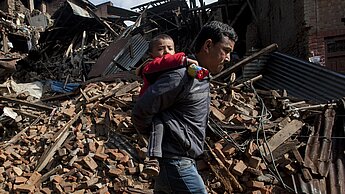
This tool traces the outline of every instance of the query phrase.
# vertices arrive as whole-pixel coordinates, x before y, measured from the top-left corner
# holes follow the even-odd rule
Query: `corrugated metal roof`
[[[332,139],[331,139],[334,122],[335,117],[335,113],[334,109],[330,108],[325,111],[323,115],[319,117],[313,129],[311,136],[309,137],[305,152],[306,156],[305,157],[305,166],[311,169],[313,174],[319,174],[324,177],[328,176],[330,162],[331,158],[331,151]]]
[[[334,72],[323,67],[309,62],[300,60],[277,52],[271,54],[263,71],[263,79],[259,80],[256,84],[267,89],[274,89],[287,90],[289,96],[293,96],[301,99],[310,100],[317,102],[325,102],[338,99],[345,96],[345,75]]]
[[[344,167],[345,161],[343,156],[336,156],[336,157],[335,161],[330,165],[329,177],[328,175],[327,180],[329,186],[327,188],[328,193],[335,194],[344,194],[345,192],[345,186],[344,182],[345,174],[345,165]],[[344,146],[339,147],[339,146],[336,148],[344,148]]]
[[[340,101],[343,103],[340,103],[336,112],[336,116],[332,136],[332,150],[331,152],[332,162],[329,167],[329,173],[327,179],[327,189],[328,193],[337,194],[344,194],[345,192],[345,155],[345,104],[343,100]]]
[[[140,35],[142,34],[137,34],[130,39],[117,56],[113,59],[113,63],[107,67],[107,68],[102,75],[107,75],[115,73],[121,71],[126,71],[132,70],[132,68],[143,56],[147,50],[149,45],[147,41]]]
[[[104,50],[102,54],[98,59],[96,63],[91,70],[88,75],[89,78],[96,77],[100,76],[100,75],[104,76],[116,73],[117,72],[129,70],[143,57],[148,48],[148,42],[143,38],[141,34],[138,34],[132,37],[121,38],[117,40],[112,43]]]
[[[304,180],[302,175],[301,174],[297,174],[297,181],[296,181],[299,194],[327,194],[326,183],[326,182],[325,178],[317,179],[313,179],[309,181],[306,181]]]
[[[243,67],[243,80],[248,80],[261,74],[261,73],[265,67],[267,63],[268,57],[267,55],[264,55],[253,61],[247,64]]]

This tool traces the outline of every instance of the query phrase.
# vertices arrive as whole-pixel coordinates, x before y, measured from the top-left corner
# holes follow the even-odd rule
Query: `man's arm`
[[[142,131],[146,129],[151,125],[153,117],[158,113],[172,106],[175,102],[178,96],[182,91],[184,86],[183,85],[183,78],[180,72],[186,70],[181,70],[176,70],[165,73],[159,77],[157,81],[147,89],[143,96],[139,98],[135,105],[133,109],[132,116],[132,121],[134,125],[137,130]]]

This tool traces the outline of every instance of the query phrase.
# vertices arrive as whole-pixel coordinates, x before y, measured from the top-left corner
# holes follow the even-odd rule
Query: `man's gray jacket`
[[[172,158],[177,156],[195,158],[203,153],[204,143],[210,104],[210,92],[209,79],[198,80],[189,76],[185,67],[163,73],[154,84],[150,86],[138,100],[135,105],[132,114],[132,121],[135,127],[140,131],[144,131],[148,132],[151,130],[153,117],[161,119],[164,124],[164,131],[162,147],[163,158]]]

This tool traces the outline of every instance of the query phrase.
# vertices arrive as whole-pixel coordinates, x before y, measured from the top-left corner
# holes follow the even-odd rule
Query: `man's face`
[[[171,54],[171,55],[175,54],[174,44],[173,40],[169,39],[161,39],[157,41],[154,44],[151,53],[150,53],[152,57],[161,57],[166,54]]]
[[[220,41],[214,44],[212,41],[209,45],[208,50],[208,57],[207,68],[212,74],[216,74],[220,72],[224,67],[224,63],[230,61],[230,54],[233,50],[235,45],[235,43],[233,40],[226,36],[224,36]]]

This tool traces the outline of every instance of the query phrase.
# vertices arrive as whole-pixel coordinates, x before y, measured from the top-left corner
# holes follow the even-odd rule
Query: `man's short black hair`
[[[150,40],[149,45],[148,51],[151,52],[153,48],[155,43],[160,40],[162,40],[169,39],[173,41],[172,37],[166,34],[161,34],[156,36]]]
[[[209,39],[210,39],[215,43],[220,42],[224,35],[225,36],[229,37],[229,39],[231,39],[236,42],[238,38],[236,33],[233,28],[228,25],[218,21],[213,21],[203,26],[196,40],[195,45],[195,52],[199,52],[200,51],[202,46],[208,38]]]

